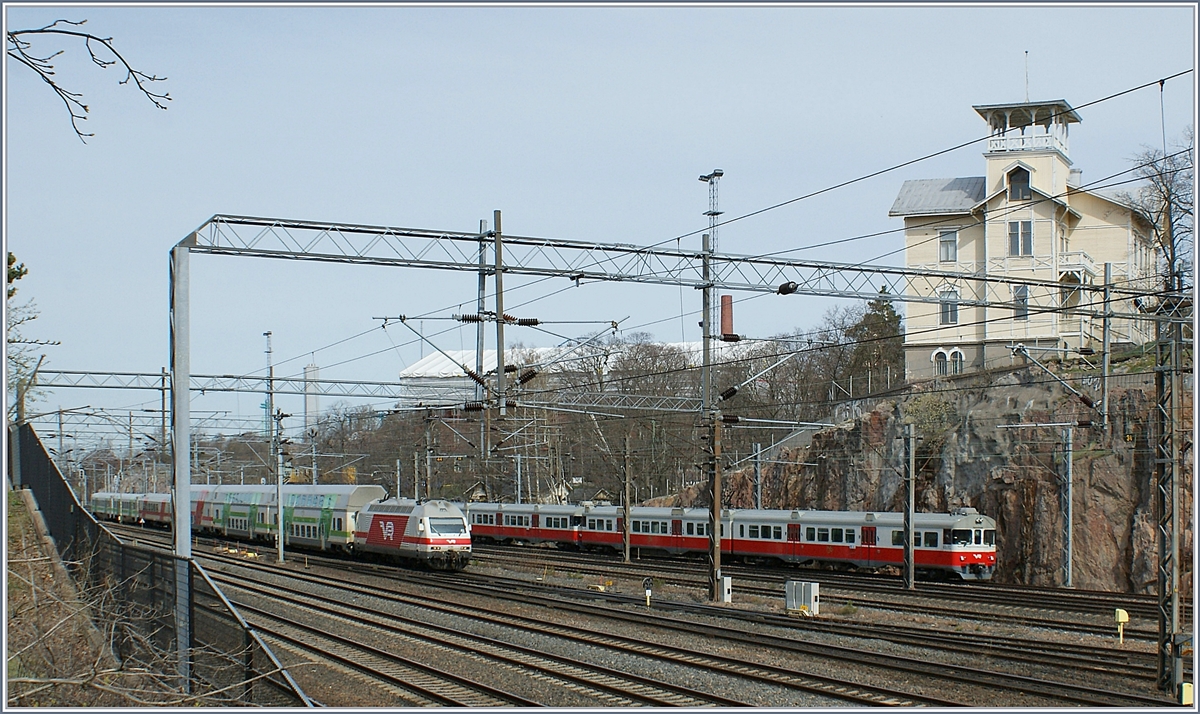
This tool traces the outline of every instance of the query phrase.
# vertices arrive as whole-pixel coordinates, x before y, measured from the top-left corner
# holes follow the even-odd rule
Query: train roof
[[[283,491],[286,506],[290,496],[301,496],[306,495],[335,497],[335,507],[361,507],[373,501],[383,499],[386,495],[386,490],[381,486],[372,484],[284,484]],[[204,499],[221,501],[240,500],[256,495],[260,496],[259,503],[274,503],[277,490],[277,485],[225,485],[213,486],[194,484],[191,490],[193,499],[204,493]]]

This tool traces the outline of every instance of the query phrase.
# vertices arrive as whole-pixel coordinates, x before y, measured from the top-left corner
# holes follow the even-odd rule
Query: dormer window
[[[1018,167],[1009,174],[1009,200],[1031,200],[1030,176],[1029,171],[1023,168]]]

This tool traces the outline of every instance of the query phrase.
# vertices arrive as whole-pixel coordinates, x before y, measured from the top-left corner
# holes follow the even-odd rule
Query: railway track
[[[1163,706],[1163,698],[1133,693],[1101,690],[1093,686],[1000,673],[989,670],[867,652],[861,649],[800,642],[791,637],[750,634],[739,628],[705,624],[702,631],[708,636],[754,648],[769,647],[772,652],[791,652],[802,656],[877,667],[910,676],[919,675],[965,687],[981,687],[1010,692],[1021,692],[1066,704],[1092,706]],[[445,589],[454,589],[477,598],[483,596],[491,600],[508,599],[525,604],[539,604],[559,612],[567,610],[582,616],[596,616],[599,611],[596,604],[524,592],[515,592],[513,584],[507,582],[487,584],[492,579],[433,576],[404,572],[405,583],[417,581]],[[604,609],[604,617],[630,624],[638,624],[695,635],[697,624],[654,613],[631,613],[626,609]],[[790,672],[771,671],[768,666],[763,672],[777,681]],[[529,618],[527,625],[544,629],[548,626],[545,620]],[[669,649],[656,644],[654,656],[663,657],[669,654]],[[956,703],[943,700],[934,706],[951,706]],[[738,661],[727,665],[745,667],[748,662]],[[346,585],[351,591],[357,591],[360,585]],[[620,637],[609,633],[608,638],[620,641]],[[861,700],[881,704],[878,699]],[[511,624],[513,616],[503,616]],[[564,625],[554,625],[556,631]],[[751,665],[763,669],[760,663]],[[698,656],[694,651],[687,656]]]
[[[1152,597],[1098,592],[1035,589],[1025,596],[1025,589],[983,584],[919,583],[915,591],[905,591],[900,583],[875,577],[846,578],[848,574],[814,570],[774,569],[768,572],[736,566],[723,566],[722,573],[735,578],[737,593],[782,599],[784,580],[804,578],[822,583],[822,605],[865,607],[906,613],[1018,624],[1100,637],[1115,636],[1113,613],[1117,606],[1127,610],[1133,620],[1154,620],[1158,614]],[[651,577],[664,584],[706,590],[708,582],[705,563],[652,558],[625,565],[619,557],[564,552],[543,548],[512,548],[484,546],[476,548],[473,557],[482,564],[492,563],[505,567],[568,569],[584,575],[635,580]],[[1123,632],[1126,640],[1157,641],[1157,629],[1130,623]],[[1037,612],[1060,613],[1048,616],[1030,614]],[[1081,621],[1073,615],[1089,617]]]
[[[1098,690],[1095,686],[1073,684],[1079,674],[1091,675],[1099,680],[1141,681],[1150,689],[1155,676],[1153,653],[998,636],[979,632],[959,632],[907,626],[860,623],[832,617],[804,620],[768,613],[655,600],[653,612],[644,615],[665,618],[664,611],[687,611],[689,617],[708,614],[724,623],[737,619],[802,631],[808,636],[821,634],[881,640],[938,651],[962,653],[964,660],[985,658],[991,661],[1003,659],[1026,665],[1034,663],[1063,674],[1064,682],[1002,674],[983,669],[942,665],[863,652],[860,648],[841,648],[836,659],[955,682],[961,686],[985,686],[1008,691],[1021,691],[1059,703],[1105,706],[1162,706],[1170,702],[1157,696]],[[449,577],[312,555],[313,562],[359,573],[374,572],[393,579],[400,574],[406,583],[459,591],[469,597],[503,600],[551,608],[550,612],[574,611],[581,616],[598,615],[596,602],[606,603],[604,616],[625,622],[695,634],[697,623],[678,620],[621,620],[641,598],[615,593],[598,593],[584,590],[548,592],[548,586],[520,579],[493,576],[477,577],[468,572]],[[720,638],[748,647],[765,646],[781,651],[794,651],[804,656],[829,657],[830,648],[823,646],[817,651],[796,650],[795,635],[762,641],[738,639],[737,628],[722,627]],[[534,556],[532,549],[520,549],[522,568],[545,566],[566,569],[564,563]],[[875,693],[872,699],[856,692],[857,702],[874,705],[905,702],[894,693]],[[961,597],[974,594],[978,587],[948,589]],[[625,577],[642,577],[648,574],[645,564]],[[769,596],[782,598],[778,587],[763,586]],[[621,563],[603,563],[603,574],[612,576],[613,566]],[[270,572],[279,572],[276,566],[255,566]],[[778,682],[782,672],[764,672]],[[532,621],[529,626],[546,627],[541,619]],[[940,701],[933,706],[953,706],[956,702]],[[626,613],[619,616],[608,613],[609,608]],[[921,583],[919,595],[924,596],[927,584]],[[658,651],[652,656],[665,657],[669,653]],[[829,682],[835,689],[846,682]],[[831,598],[823,591],[826,606]],[[706,634],[714,629],[705,625]],[[864,598],[852,599],[861,604]]]
[[[432,604],[423,598],[399,596],[385,589],[352,584],[343,589],[378,599],[412,605],[539,636],[553,635],[579,646],[601,647],[627,657],[647,658],[710,671],[774,687],[786,687],[844,702],[875,705],[926,705],[953,706],[958,703],[940,698],[912,696],[883,688],[857,685],[829,677],[800,676],[786,669],[755,666],[735,658],[719,657],[685,649],[665,647],[634,638],[619,637],[576,628],[549,625],[542,619],[497,615],[484,609],[456,604]],[[564,679],[607,695],[596,699],[610,706],[746,706],[750,703],[592,664],[583,665],[574,657],[554,656],[546,652],[430,624],[424,620],[389,615],[379,623],[401,628],[407,637],[417,628],[434,632],[438,643],[457,642],[463,653],[481,653],[493,660],[544,671],[546,676]],[[281,596],[276,585],[270,589],[251,587],[261,595],[292,602],[295,606],[313,609],[335,606],[343,616],[359,621],[380,621],[377,615],[347,615],[339,597],[326,597],[309,593]],[[234,578],[218,575],[213,578],[229,588],[235,603],[242,607],[236,593],[248,586]],[[546,660],[553,662],[556,668],[547,671]],[[325,582],[320,578],[304,577],[311,582]]]

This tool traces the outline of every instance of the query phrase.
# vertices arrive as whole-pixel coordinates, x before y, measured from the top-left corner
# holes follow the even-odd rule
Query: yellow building
[[[1128,204],[1085,187],[1068,154],[1068,127],[1081,119],[1065,100],[974,106],[992,130],[984,153],[986,176],[905,181],[889,214],[905,220],[907,269],[987,276],[989,283],[950,277],[933,279],[920,288],[935,302],[907,302],[905,349],[907,378],[918,379],[1011,363],[1014,346],[1022,343],[1035,358],[1070,358],[1088,350],[1101,353],[1103,319],[1069,312],[1081,302],[1080,285],[1104,286],[1106,263],[1114,286],[1150,290],[1154,286],[1158,257],[1149,220]],[[1153,340],[1153,324],[1147,320],[1112,319],[1109,336],[1114,349]],[[1137,312],[1128,300],[1111,305],[1117,313]]]

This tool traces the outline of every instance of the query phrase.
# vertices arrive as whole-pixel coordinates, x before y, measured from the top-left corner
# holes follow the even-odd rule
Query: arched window
[[[944,352],[939,351],[934,355],[935,375],[940,376],[946,376],[948,372],[948,366],[947,357]]]
[[[1009,173],[1009,200],[1027,200],[1031,199],[1030,177],[1028,170],[1018,167]]]
[[[949,366],[951,374],[962,374],[964,366],[964,355],[960,350],[956,349],[950,353],[950,364]]]

